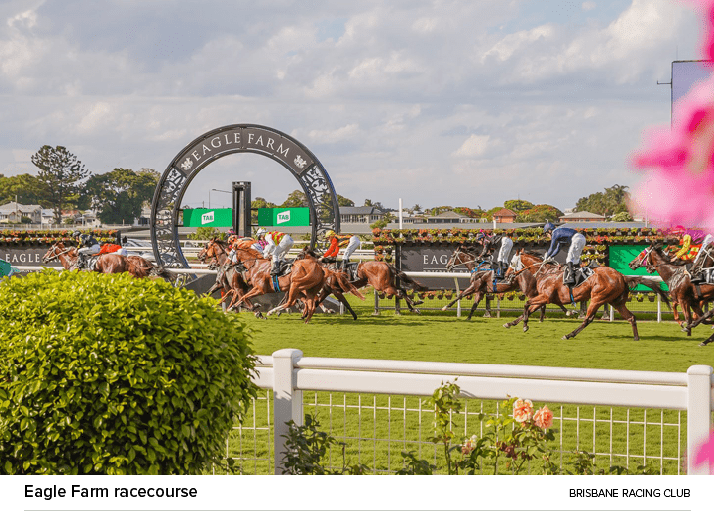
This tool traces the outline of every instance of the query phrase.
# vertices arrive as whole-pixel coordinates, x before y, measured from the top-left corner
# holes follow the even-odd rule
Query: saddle
[[[278,271],[276,275],[274,276],[279,277],[281,277],[290,274],[293,264],[293,260],[285,262],[279,261],[278,264]]]
[[[352,282],[357,280],[358,278],[357,273],[358,275],[358,268],[359,262],[348,262],[347,266],[345,270],[348,276],[348,280]]]
[[[693,275],[690,279],[693,284],[699,284],[697,285],[706,284],[714,284],[714,268],[703,268]]]
[[[83,264],[79,258],[75,264],[75,268],[79,270],[88,270],[93,271],[97,262],[99,259],[99,254],[93,255],[86,258]]]
[[[595,273],[591,267],[581,267],[576,269],[574,274],[575,278],[575,282],[571,288],[575,288],[583,283],[590,277]]]

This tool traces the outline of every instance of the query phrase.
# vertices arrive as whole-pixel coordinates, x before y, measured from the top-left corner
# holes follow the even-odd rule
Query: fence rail
[[[419,412],[419,431],[430,429],[421,425],[421,405],[408,407],[406,397],[429,397],[443,382],[457,378],[463,398],[469,400],[502,400],[509,396],[565,405],[592,405],[592,418],[581,416],[581,406],[576,406],[576,414],[569,414],[560,407],[560,425],[573,424],[579,445],[584,424],[592,425],[592,452],[607,457],[658,461],[662,469],[671,464],[679,471],[679,460],[686,454],[686,471],[690,474],[706,474],[714,470],[694,465],[695,448],[706,439],[709,433],[714,405],[713,368],[707,365],[694,365],[685,372],[655,372],[547,367],[314,358],[304,358],[298,349],[284,349],[259,359],[258,375],[253,380],[259,387],[272,391],[272,448],[275,474],[283,471],[280,465],[285,451],[283,442],[289,420],[302,424],[304,407],[327,409],[330,423],[340,423],[339,418],[352,410],[369,413],[370,418],[358,419],[360,434],[343,436],[360,447],[371,440],[361,432],[381,415],[406,417],[414,412]],[[379,447],[408,444],[406,432],[417,428],[404,426],[404,434],[393,439],[391,423],[387,435],[375,433],[371,441],[375,454]],[[357,404],[348,404],[344,394],[373,394],[373,404],[364,403],[360,395]],[[635,454],[631,448],[631,431],[636,428],[643,454]],[[613,418],[612,407],[628,408],[624,419]],[[609,444],[596,440],[596,430],[610,432]],[[645,409],[642,421],[630,415],[630,408]],[[609,418],[595,411],[598,406],[610,407]],[[621,428],[626,429],[621,440],[612,440]],[[664,430],[672,431],[674,442],[669,442]],[[328,393],[330,398],[321,401],[318,394]],[[652,428],[659,432],[659,439],[653,440]],[[303,395],[308,393],[316,398],[304,401]],[[686,412],[686,429],[682,424],[682,412]],[[399,405],[400,400],[392,396],[404,396],[404,406]],[[613,448],[613,444],[624,445],[624,449]],[[561,431],[561,459],[564,451]],[[427,445],[411,439],[409,443]],[[683,448],[681,441],[683,436],[686,440]],[[658,414],[650,409],[661,410]]]

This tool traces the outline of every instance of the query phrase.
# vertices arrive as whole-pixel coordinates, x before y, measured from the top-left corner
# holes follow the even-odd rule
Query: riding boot
[[[347,259],[343,259],[341,263],[340,270],[342,272],[347,272],[348,262],[348,260]]]
[[[77,264],[76,262],[77,269],[82,269],[85,267],[86,263],[86,255],[83,253],[79,253],[78,255]]]
[[[274,261],[271,267],[270,274],[271,276],[275,276],[279,274],[280,265],[280,261]]]
[[[502,278],[507,281],[510,281],[510,275],[508,278],[506,275],[508,267],[508,263],[504,262],[500,262],[499,264],[500,266],[500,270]]]
[[[575,274],[574,265],[572,262],[568,262],[564,273],[563,283],[571,288],[575,283]]]

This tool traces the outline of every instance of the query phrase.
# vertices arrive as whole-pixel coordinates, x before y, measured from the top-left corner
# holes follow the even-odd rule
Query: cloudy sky
[[[627,165],[628,156],[639,144],[645,127],[670,123],[670,86],[656,83],[670,81],[672,60],[698,60],[701,20],[689,3],[672,0],[475,0],[471,1],[365,0],[354,2],[331,0],[175,1],[4,0],[0,5],[0,174],[35,173],[29,157],[43,145],[65,146],[96,174],[120,168],[163,170],[190,141],[212,129],[231,124],[256,122],[289,134],[308,147],[327,169],[338,193],[362,205],[366,198],[396,208],[401,197],[405,205],[494,207],[513,197],[570,209],[582,197],[616,184],[634,185],[639,178]],[[228,205],[230,181],[251,180],[253,194],[280,204],[299,185],[286,170],[271,160],[250,153],[224,157],[201,172],[182,202],[194,207]]]

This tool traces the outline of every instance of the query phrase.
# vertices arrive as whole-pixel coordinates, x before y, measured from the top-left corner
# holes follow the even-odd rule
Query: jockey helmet
[[[230,246],[231,245],[238,239],[238,236],[234,234],[228,237],[227,242]]]
[[[334,230],[328,230],[325,234],[325,238],[329,238],[328,239],[333,237],[337,235],[336,234]]]
[[[555,227],[552,223],[548,221],[545,225],[543,229],[544,234],[545,233],[552,232],[555,228]]]
[[[81,234],[82,233],[78,230],[76,230],[72,233],[72,237],[79,237]]]
[[[267,232],[268,231],[264,228],[262,227],[258,229],[256,233],[256,236],[260,237],[261,235],[265,235]]]

